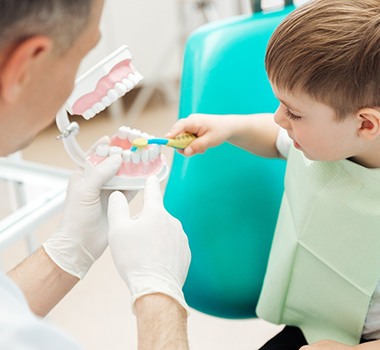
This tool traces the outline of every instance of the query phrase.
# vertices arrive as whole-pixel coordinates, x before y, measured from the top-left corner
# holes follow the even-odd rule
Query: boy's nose
[[[274,120],[278,125],[284,129],[288,130],[291,128],[289,120],[285,114],[281,106],[279,106],[274,115]]]

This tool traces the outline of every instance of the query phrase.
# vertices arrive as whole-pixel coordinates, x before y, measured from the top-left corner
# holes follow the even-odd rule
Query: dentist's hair
[[[87,24],[93,0],[0,0],[0,48],[22,41],[29,37],[36,35],[48,35],[53,39],[57,51],[64,51],[69,48],[74,40]]]
[[[269,79],[278,88],[291,93],[305,93],[319,102],[330,106],[341,120],[365,107],[380,108],[380,0],[311,0],[291,13],[274,32],[267,47],[266,60],[266,67]]]

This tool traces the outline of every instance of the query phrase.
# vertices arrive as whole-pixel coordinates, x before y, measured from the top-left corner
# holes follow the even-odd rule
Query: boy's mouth
[[[300,150],[301,148],[300,144],[296,141],[294,139],[293,142],[295,148]]]

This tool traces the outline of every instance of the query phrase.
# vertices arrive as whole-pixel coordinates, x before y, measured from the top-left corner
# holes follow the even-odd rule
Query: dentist
[[[62,223],[59,228],[43,246],[6,275],[0,272],[0,349],[16,350],[52,349],[61,350],[80,349],[80,345],[42,319],[85,275],[95,260],[100,257],[109,242],[115,265],[131,292],[134,312],[137,318],[139,341],[139,349],[188,349],[186,332],[187,306],[182,293],[182,287],[189,267],[190,255],[187,239],[179,222],[168,214],[164,208],[157,178],[148,179],[145,191],[144,207],[138,219],[130,219],[127,199],[123,193],[115,192],[109,198],[108,218],[109,230],[106,221],[107,194],[101,191],[102,186],[117,172],[121,164],[121,158],[115,154],[94,168],[87,164],[83,172],[73,175],[69,184]],[[5,156],[26,146],[39,132],[52,123],[55,115],[71,92],[78,67],[82,59],[99,39],[99,24],[104,0],[0,0],[0,156]]]

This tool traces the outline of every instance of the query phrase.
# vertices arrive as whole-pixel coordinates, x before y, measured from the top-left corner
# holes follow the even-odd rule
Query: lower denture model
[[[65,105],[57,114],[56,122],[61,134],[58,138],[62,139],[69,156],[82,168],[87,158],[95,165],[101,162],[109,156],[116,153],[122,156],[123,162],[119,171],[104,187],[105,189],[128,190],[136,190],[144,187],[146,178],[151,175],[156,175],[161,182],[168,176],[168,167],[164,156],[159,145],[151,145],[135,152],[131,152],[132,141],[137,138],[150,139],[154,137],[136,129],[132,129],[126,126],[121,126],[116,134],[111,139],[110,144],[99,144],[94,153],[88,155],[81,149],[75,137],[79,132],[79,125],[75,122],[70,122],[67,113],[68,112],[72,115],[81,115],[87,120],[92,118],[118,99],[134,88],[142,79],[141,75],[131,63],[132,59],[128,47],[124,45],[101,61],[87,72],[77,79],[74,90]]]

